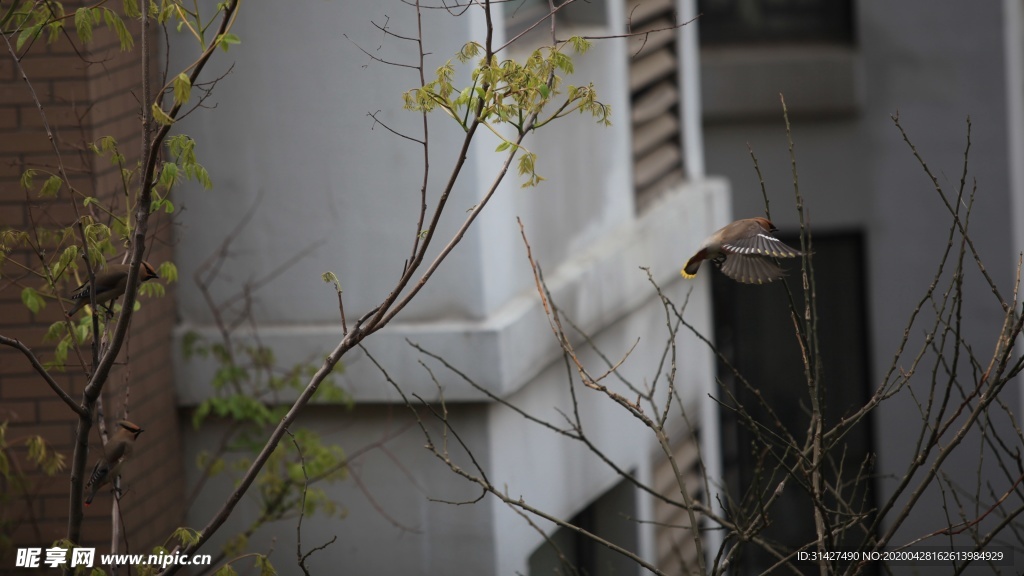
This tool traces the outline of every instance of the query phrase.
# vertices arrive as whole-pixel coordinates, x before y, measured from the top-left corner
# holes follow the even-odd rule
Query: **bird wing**
[[[758,233],[723,244],[722,249],[728,254],[756,255],[780,258],[791,258],[801,256],[801,252],[790,247],[777,238],[762,230],[758,226]]]
[[[95,275],[96,294],[100,295],[118,289],[119,284],[126,281],[126,266],[122,265],[112,265]],[[90,283],[87,281],[75,289],[70,296],[71,299],[88,299],[90,291]]]
[[[69,297],[72,299],[80,299],[88,297],[90,285],[88,281],[75,288],[72,292]]]
[[[129,442],[115,434],[107,443],[104,447],[104,451],[106,458],[106,460],[111,466],[125,456],[129,446]]]
[[[102,484],[104,479],[109,471],[109,466],[101,457],[95,464],[89,479],[87,483],[87,487],[98,486]]]
[[[723,273],[738,282],[752,284],[761,284],[774,281],[783,275],[782,269],[769,258],[755,255],[730,254],[720,268]]]

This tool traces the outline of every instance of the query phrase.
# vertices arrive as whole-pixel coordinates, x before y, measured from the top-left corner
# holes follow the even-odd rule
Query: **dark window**
[[[529,575],[536,576],[620,576],[637,574],[639,569],[636,564],[624,556],[574,531],[559,528],[550,537],[550,541],[543,544],[532,553],[529,559]],[[636,519],[636,495],[632,484],[622,481],[604,494],[571,519],[570,523],[597,535],[628,550],[638,550],[638,538]]]
[[[818,42],[845,44],[852,44],[854,35],[852,12],[852,0],[698,0],[699,25],[701,42],[706,45],[738,43],[785,43]]]
[[[800,350],[794,332],[788,300],[782,281],[762,286],[741,285],[712,270],[716,345],[760,394],[788,432],[800,441],[806,437],[809,421],[809,399]],[[814,235],[814,245],[818,324],[825,388],[825,430],[867,401],[871,374],[868,347],[863,241],[861,233]],[[732,409],[722,409],[724,465],[732,503],[747,499],[743,508],[752,513],[757,506],[749,500],[754,492],[770,496],[783,476],[772,454]],[[874,479],[871,469],[874,452],[870,422],[865,418],[828,455],[832,460],[825,474],[844,489],[844,501],[853,502],[859,511],[875,509]],[[815,540],[815,530],[810,499],[798,480],[789,479],[779,500],[767,514],[771,525],[760,535],[788,552]],[[747,413],[766,430],[777,430],[774,419],[750,391],[740,384],[728,368],[720,364],[718,372],[723,386],[745,407]],[[749,545],[741,554],[734,574],[759,574],[774,565],[777,559]],[[790,263],[787,278],[798,312],[803,310],[799,261]],[[837,546],[858,544],[864,535],[853,528]],[[806,566],[806,574],[818,574],[818,566]],[[786,242],[799,247],[799,238],[788,237]],[[832,510],[839,509],[832,498],[827,503]],[[780,446],[769,433],[767,443]],[[793,466],[792,456],[787,455],[786,465]],[[732,404],[723,393],[723,401]]]

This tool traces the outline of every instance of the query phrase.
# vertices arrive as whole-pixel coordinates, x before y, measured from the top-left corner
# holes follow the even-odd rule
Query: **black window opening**
[[[708,267],[712,275],[716,347],[758,391],[789,433],[800,441],[807,436],[810,403],[799,346],[794,333],[788,299],[782,281],[760,286],[739,284]],[[814,255],[819,337],[823,368],[825,430],[866,402],[870,394],[871,370],[868,331],[863,236],[859,233],[815,234]],[[721,409],[723,464],[731,502],[741,501],[754,490],[768,497],[783,478],[770,452],[733,409]],[[874,451],[871,421],[864,419],[848,433],[843,444],[829,453],[834,463],[843,465],[830,467],[827,473],[844,488],[844,500],[854,503],[860,512],[876,509],[876,483],[873,471]],[[768,512],[769,526],[760,535],[788,553],[815,540],[814,516],[809,497],[796,480],[789,478],[777,503]],[[757,400],[755,394],[740,383],[729,368],[719,362],[718,373],[723,389],[717,396],[727,403],[739,402],[754,420],[775,429],[774,418]],[[734,574],[760,574],[774,565],[778,558],[747,544],[734,565]],[[799,261],[790,261],[787,277],[798,312],[804,309]],[[836,546],[853,546],[862,540],[864,533],[851,529]],[[818,574],[818,565],[798,565],[805,574]],[[779,236],[792,246],[799,246],[799,238]],[[753,507],[748,499],[743,507],[749,513]],[[725,389],[737,400],[727,400]],[[836,510],[835,499],[826,503]],[[738,515],[734,508],[727,513]]]
[[[628,558],[571,529],[559,528],[532,553],[528,561],[530,576],[617,576],[638,574],[639,567]],[[638,526],[636,519],[636,491],[630,482],[623,480],[595,500],[571,519],[570,523],[629,550],[637,550],[639,541]]]
[[[853,5],[852,0],[697,0],[698,5],[700,40],[703,45],[746,44],[820,43],[854,44]]]

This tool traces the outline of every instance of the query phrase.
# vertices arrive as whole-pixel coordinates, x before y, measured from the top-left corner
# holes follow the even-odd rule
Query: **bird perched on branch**
[[[122,420],[117,423],[118,429],[109,439],[103,449],[104,453],[95,464],[86,487],[88,493],[83,503],[87,506],[91,504],[99,488],[110,482],[119,474],[123,464],[132,454],[135,441],[143,429],[137,425],[126,420]]]
[[[123,295],[126,289],[129,270],[129,264],[113,264],[96,273],[94,284],[96,288],[95,304],[99,305],[108,303]],[[76,302],[68,313],[69,317],[73,316],[86,305],[90,303],[91,286],[89,282],[85,282],[73,291],[69,297]],[[159,278],[154,268],[148,262],[142,261],[139,271],[140,282],[144,282],[154,278]]]
[[[694,278],[703,260],[711,260],[720,266],[721,271],[729,277],[739,282],[760,284],[773,281],[783,276],[783,271],[774,260],[780,258],[793,258],[801,256],[801,252],[788,246],[773,235],[778,229],[766,218],[756,217],[732,222],[705,239],[697,253],[688,260],[681,273],[684,278]]]

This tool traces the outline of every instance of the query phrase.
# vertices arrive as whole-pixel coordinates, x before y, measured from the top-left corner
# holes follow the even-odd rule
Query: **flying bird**
[[[140,433],[144,431],[141,427],[126,420],[122,420],[117,423],[119,428],[109,439],[103,448],[104,453],[95,464],[86,487],[88,493],[83,504],[87,506],[91,504],[99,488],[113,480],[119,473],[124,463],[132,454],[135,441]]]
[[[111,302],[124,294],[127,286],[127,280],[130,266],[126,264],[113,264],[96,273],[94,285],[96,290],[95,303],[99,305]],[[91,284],[87,281],[74,290],[69,297],[76,302],[68,313],[69,317],[73,316],[86,305],[90,303]],[[159,278],[154,268],[147,262],[143,261],[139,270],[139,280],[144,282],[154,278]]]
[[[778,230],[768,219],[760,217],[734,221],[720,229],[704,240],[699,249],[687,262],[681,272],[684,278],[694,278],[703,260],[710,260],[720,265],[721,271],[727,276],[741,283],[761,284],[774,281],[783,275],[783,271],[775,260],[781,258],[793,258],[801,256],[801,252],[788,246],[773,235]]]

